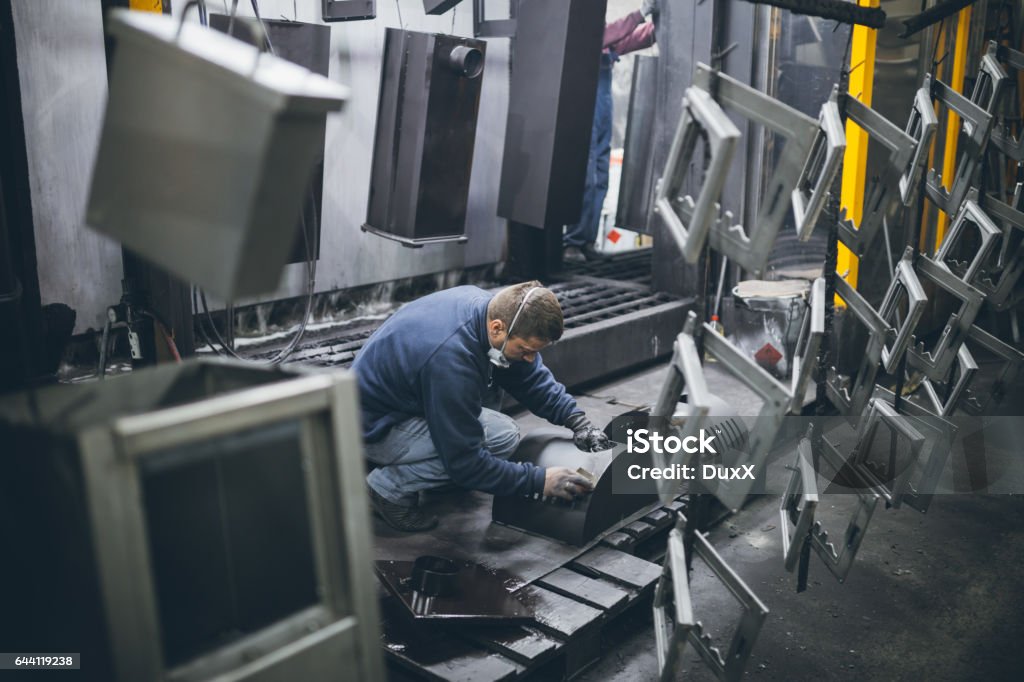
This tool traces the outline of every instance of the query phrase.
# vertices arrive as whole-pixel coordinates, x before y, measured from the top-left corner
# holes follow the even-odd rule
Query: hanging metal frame
[[[863,257],[882,225],[882,221],[894,199],[893,192],[899,188],[899,181],[906,171],[916,150],[916,143],[912,137],[866,105],[851,97],[846,97],[845,106],[848,120],[852,120],[873,138],[888,150],[889,156],[879,177],[873,183],[866,199],[860,225],[855,225],[851,219],[844,217],[839,220],[838,237],[857,257]]]
[[[961,301],[961,308],[956,312],[952,313],[940,337],[932,351],[925,351],[923,342],[917,343],[915,338],[907,352],[910,366],[923,372],[930,380],[945,381],[955,359],[960,346],[967,337],[973,323],[981,307],[984,298],[982,293],[955,275],[943,265],[922,255],[917,259],[916,268],[918,275],[926,278]]]
[[[1022,185],[1018,184],[1015,193],[1013,206],[1009,205],[985,193],[981,198],[981,207],[988,216],[1004,224],[1003,239],[997,264],[998,271],[989,271],[983,268],[974,285],[986,295],[986,302],[998,311],[1004,310],[1015,302],[1011,299],[1015,286],[1024,270],[1024,238],[1019,242],[1014,252],[1010,254],[1010,247],[1013,241],[1012,234],[1015,230],[1024,233],[1024,213],[1018,209],[1024,196]]]
[[[682,114],[662,176],[657,185],[655,203],[655,208],[687,262],[695,263],[702,251],[718,209],[717,201],[726,181],[731,160],[741,133],[707,91],[691,86],[685,90],[682,105]],[[688,194],[683,194],[683,187],[691,170],[695,166],[693,157],[699,140],[703,136],[709,152],[703,182],[696,200]]]
[[[662,572],[655,589],[653,604],[653,615],[659,678],[663,682],[670,682],[675,679],[685,646],[690,633],[695,625],[689,588],[688,575],[682,533],[677,527],[670,530]]]
[[[826,394],[830,400],[840,413],[849,418],[859,418],[866,407],[875,383],[884,345],[890,329],[889,325],[859,293],[840,277],[836,277],[834,282],[836,294],[846,302],[848,312],[867,328],[868,338],[861,363],[852,386],[850,377],[840,374],[834,366],[828,369],[826,380]]]
[[[795,221],[796,232],[800,241],[807,241],[810,237],[827,200],[831,186],[840,171],[846,147],[845,131],[837,102],[838,92],[837,88],[833,88],[831,95],[823,105],[819,114],[818,127],[811,150],[791,197]]]
[[[871,486],[873,490],[883,498],[890,507],[899,508],[902,503],[902,498],[921,453],[926,440],[909,422],[907,417],[898,413],[886,402],[872,398],[869,402],[869,408],[861,423],[858,433],[858,442],[850,458],[850,463]],[[898,463],[896,453],[891,451],[887,453],[889,460],[884,479],[876,471],[876,466],[872,464],[873,446],[878,430],[883,427],[896,437],[888,441],[893,450],[901,440],[909,446],[908,458]]]
[[[935,256],[935,261],[956,274],[968,285],[976,286],[978,277],[991,252],[1004,234],[992,221],[977,203],[977,192],[973,188],[957,213],[952,226]],[[967,233],[970,225],[977,226],[981,243],[969,262],[956,261],[952,257],[959,251],[960,243]]]
[[[813,452],[811,442],[808,438],[800,438],[790,480],[786,491],[780,500],[780,527],[782,534],[782,547],[785,570],[792,573],[797,566],[803,548],[810,538],[810,532],[814,521],[815,511],[819,501],[817,479],[813,464]]]
[[[998,372],[997,378],[991,388],[982,395],[967,388],[966,397],[963,404],[964,411],[974,415],[983,415],[988,413],[992,404],[1000,402],[1003,396],[1003,387],[1013,383],[1017,378],[1024,363],[1024,353],[1009,345],[983,329],[973,325],[970,330],[967,342],[978,346],[1000,358],[1003,362]]]
[[[951,416],[966,393],[979,367],[973,355],[965,342],[957,352],[957,359],[949,380],[954,383],[949,388],[948,394],[945,399],[941,398],[934,382],[925,376],[922,380],[921,386],[936,415],[944,417]]]
[[[994,145],[1007,156],[1016,161],[1024,161],[1024,134],[1016,138],[1004,128],[995,127],[991,134],[991,140]],[[998,60],[1005,63],[1010,67],[1019,71],[1024,70],[1024,53],[1002,45],[996,47],[996,55]]]
[[[909,206],[913,203],[928,156],[932,141],[938,128],[938,120],[930,95],[930,75],[926,74],[922,87],[917,90],[905,130],[906,134],[916,141],[916,147],[909,165],[899,179],[900,196],[904,206]]]
[[[753,226],[749,230],[741,223],[732,223],[732,213],[727,211],[712,229],[709,239],[712,247],[756,277],[762,276],[768,258],[792,203],[792,195],[810,155],[818,126],[816,121],[777,100],[725,74],[713,70],[707,65],[699,63],[694,76],[694,84],[714,94],[715,99],[725,110],[737,114],[785,139],[783,150],[776,166],[770,174]]]
[[[913,333],[925,310],[928,299],[913,267],[913,247],[908,247],[897,265],[891,282],[879,310],[879,314],[887,324],[891,324],[896,331],[895,338],[891,346],[887,344],[883,345],[881,359],[886,371],[891,374],[895,373],[900,362],[911,341]],[[891,321],[898,314],[899,303],[905,294],[907,302],[907,317],[901,322],[897,319],[893,325]]]
[[[825,310],[826,288],[824,278],[819,277],[812,284],[809,297],[809,309],[805,314],[800,333],[794,350],[792,366],[792,376],[790,389],[791,399],[789,411],[794,414],[801,414],[807,388],[815,369],[822,339],[825,333]]]

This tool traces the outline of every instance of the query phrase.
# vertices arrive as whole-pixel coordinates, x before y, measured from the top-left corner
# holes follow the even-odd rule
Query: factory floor
[[[783,567],[778,494],[754,497],[741,511],[719,523],[708,533],[711,544],[770,610],[747,666],[746,678],[770,680],[1021,680],[1021,652],[1016,650],[1024,640],[1024,497],[1017,495],[937,495],[926,515],[905,507],[897,510],[878,505],[846,583],[840,585],[817,556],[812,553],[807,591],[796,593],[796,575]],[[657,679],[657,662],[650,610],[645,608],[607,633],[603,657],[577,679],[591,681]],[[627,410],[654,403],[666,370],[663,364],[575,393],[594,423],[603,424]],[[690,578],[695,619],[704,623],[724,652],[739,614],[738,602],[697,562]],[[756,413],[757,401],[747,390],[713,363],[705,367],[709,388],[745,414]],[[688,645],[678,679],[701,680],[716,679]],[[822,496],[817,517],[828,522],[842,513],[850,496]],[[524,433],[545,422],[525,412],[515,416]],[[784,462],[775,462],[776,475],[786,475]]]

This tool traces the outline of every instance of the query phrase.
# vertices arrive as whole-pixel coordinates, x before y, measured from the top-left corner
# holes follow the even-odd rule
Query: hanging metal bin
[[[159,265],[221,297],[231,299],[275,290],[295,236],[295,220],[323,143],[322,132],[326,112],[340,110],[348,89],[293,63],[265,54],[242,42],[194,24],[183,24],[162,15],[114,10],[109,25],[117,40],[107,110],[93,176],[85,222]]]

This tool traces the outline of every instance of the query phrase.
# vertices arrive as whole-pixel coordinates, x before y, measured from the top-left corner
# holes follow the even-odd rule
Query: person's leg
[[[366,445],[366,457],[379,467],[367,475],[367,482],[376,493],[390,502],[404,506],[415,506],[419,491],[440,488],[452,482],[432,442],[426,422],[421,418],[412,418],[394,427],[381,442]],[[496,457],[507,459],[519,444],[519,430],[514,420],[500,412],[482,407],[480,421],[484,429],[484,445]]]
[[[594,221],[593,211],[596,180],[597,142],[596,115],[591,132],[591,141],[589,149],[583,193],[580,221],[567,227],[563,240],[563,247],[581,247],[589,243],[590,225]]]
[[[608,190],[613,114],[611,83],[612,70],[610,61],[606,66],[603,61],[599,78],[595,114],[594,130],[595,138],[592,143],[594,147],[595,155],[593,183],[593,206],[594,218],[588,238],[588,244],[593,245],[597,240],[599,224]]]

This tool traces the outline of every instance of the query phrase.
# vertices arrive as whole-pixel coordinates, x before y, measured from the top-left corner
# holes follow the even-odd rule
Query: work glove
[[[611,443],[605,434],[591,423],[583,412],[576,412],[566,420],[565,426],[573,431],[573,440],[578,449],[588,452],[594,452],[611,448]]]
[[[643,0],[641,7],[641,12],[644,17],[648,16],[658,13],[659,9],[658,4],[658,0]]]
[[[545,481],[543,493],[545,497],[558,497],[569,501],[586,496],[593,491],[594,486],[588,479],[576,472],[564,467],[548,467],[545,472]]]

